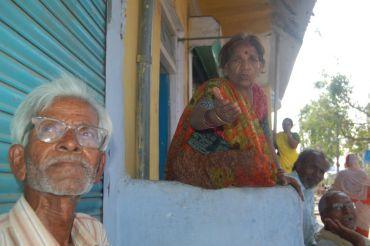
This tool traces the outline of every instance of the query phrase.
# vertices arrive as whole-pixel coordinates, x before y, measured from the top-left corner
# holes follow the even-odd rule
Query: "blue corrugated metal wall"
[[[105,94],[105,48],[106,26],[106,0],[0,0],[0,213],[4,213],[9,210],[22,192],[21,188],[12,175],[7,160],[7,152],[10,145],[10,139],[9,124],[18,105],[33,88],[60,76],[61,73],[70,73],[86,81],[94,91],[99,101],[104,102]],[[102,214],[102,183],[94,186],[93,190],[83,197],[77,209],[100,219]]]

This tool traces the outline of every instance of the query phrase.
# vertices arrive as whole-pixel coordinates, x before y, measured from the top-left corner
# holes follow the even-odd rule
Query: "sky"
[[[282,120],[287,117],[292,118],[295,125],[293,131],[299,131],[298,124],[299,112],[305,105],[318,98],[319,91],[314,88],[314,83],[321,80],[323,71],[329,74],[341,73],[348,77],[353,88],[353,99],[364,105],[370,100],[370,30],[369,26],[370,20],[370,0],[318,0],[314,8],[312,16],[307,28],[301,48],[298,55],[283,99],[281,103],[282,107],[278,112],[278,131],[282,130],[281,125]]]

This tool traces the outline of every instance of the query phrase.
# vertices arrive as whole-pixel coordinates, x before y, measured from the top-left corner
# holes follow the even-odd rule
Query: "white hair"
[[[84,82],[70,75],[64,74],[61,77],[54,80],[49,83],[46,83],[38,87],[31,92],[19,106],[16,111],[11,124],[11,132],[12,142],[15,144],[19,144],[26,146],[28,142],[28,136],[31,129],[31,119],[50,106],[57,97],[75,97],[87,102],[95,109],[98,115],[99,123],[99,127],[107,130],[108,132],[107,138],[105,143],[101,149],[105,150],[109,141],[112,131],[112,124],[109,116],[104,107],[102,106],[94,99],[93,92]]]

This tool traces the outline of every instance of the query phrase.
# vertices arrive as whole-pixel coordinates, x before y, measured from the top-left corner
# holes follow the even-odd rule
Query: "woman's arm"
[[[274,162],[275,162],[278,169],[281,169],[280,164],[277,157],[275,150],[274,143],[273,145],[272,134],[269,125],[268,117],[267,116],[262,120],[261,124],[266,140],[268,143],[269,148],[271,155],[272,158]]]
[[[190,123],[193,128],[197,130],[203,130],[217,127],[225,124],[227,122],[221,121],[223,120],[218,117],[216,117],[215,112],[214,104],[212,99],[203,98],[197,103],[192,112],[190,116]]]
[[[298,147],[299,141],[300,140],[298,140],[293,137],[293,133],[289,131],[290,132],[286,132],[288,140],[289,147],[290,146],[292,149],[296,149],[297,145]]]
[[[197,130],[203,130],[218,127],[226,124],[230,124],[234,122],[238,117],[241,112],[241,110],[238,105],[227,100],[223,98],[218,88],[213,88],[214,100],[207,98],[203,98],[197,103],[192,112],[190,116],[190,123],[193,128]]]

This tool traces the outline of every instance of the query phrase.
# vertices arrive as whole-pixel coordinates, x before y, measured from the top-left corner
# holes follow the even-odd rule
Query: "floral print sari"
[[[276,169],[275,164],[272,160],[270,151],[263,127],[261,127],[261,122],[266,122],[267,112],[266,96],[258,85],[253,84],[253,105],[251,106],[248,100],[245,100],[232,83],[224,79],[213,79],[203,84],[195,93],[190,102],[185,109],[180,119],[169,150],[166,171],[166,180],[176,180],[185,183],[205,188],[210,188],[214,189],[232,186],[240,187],[245,186],[274,186],[276,183]],[[190,124],[190,115],[199,101],[205,98],[213,100],[214,98],[212,91],[213,87],[219,87],[222,97],[232,102],[237,102],[242,112],[238,119],[233,123],[210,129],[199,131],[192,128]]]

